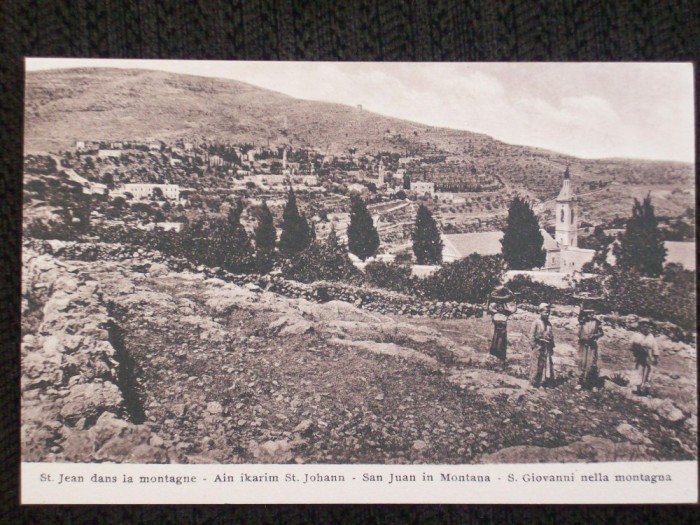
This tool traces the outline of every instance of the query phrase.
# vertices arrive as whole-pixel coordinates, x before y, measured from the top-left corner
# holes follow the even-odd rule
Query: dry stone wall
[[[38,251],[66,258],[88,261],[138,259],[145,260],[141,268],[135,265],[134,270],[148,271],[151,276],[163,265],[166,270],[178,271],[192,271],[202,273],[207,277],[215,277],[244,286],[256,286],[288,297],[305,299],[318,302],[340,300],[364,309],[381,313],[424,316],[443,318],[463,318],[482,315],[483,306],[449,301],[445,302],[425,300],[399,293],[375,288],[352,285],[345,283],[320,281],[309,284],[288,280],[278,275],[234,274],[219,268],[210,268],[203,265],[196,265],[183,258],[171,257],[156,251],[121,244],[99,243],[82,243],[58,241],[33,242],[33,247]]]
[[[484,315],[485,306],[449,301],[444,302],[421,299],[417,297],[386,290],[337,282],[316,282],[307,284],[285,279],[279,275],[233,274],[222,269],[196,265],[184,258],[171,257],[160,252],[117,243],[85,243],[58,241],[30,241],[33,248],[40,253],[48,253],[71,259],[93,261],[106,260],[143,259],[142,267],[134,266],[134,270],[148,271],[151,275],[160,271],[192,271],[202,273],[207,277],[215,277],[244,286],[259,287],[289,297],[321,302],[340,300],[366,310],[386,314],[395,314],[450,319],[477,317]],[[648,319],[656,334],[664,335],[673,341],[694,342],[695,334],[689,333],[673,323]],[[622,316],[613,313],[601,316],[602,321],[608,326],[634,330],[638,319],[636,315]],[[557,309],[557,315],[576,315],[572,308]],[[537,305],[522,304],[519,308],[536,313]]]

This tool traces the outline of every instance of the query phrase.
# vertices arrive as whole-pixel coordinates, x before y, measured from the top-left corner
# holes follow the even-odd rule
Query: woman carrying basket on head
[[[491,314],[494,327],[494,332],[490,347],[489,354],[494,356],[503,361],[506,361],[507,347],[507,323],[509,316],[517,311],[517,307],[514,294],[504,286],[498,286],[489,296],[487,310]]]

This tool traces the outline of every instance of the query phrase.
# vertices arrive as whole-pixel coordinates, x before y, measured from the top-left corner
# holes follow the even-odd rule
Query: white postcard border
[[[21,463],[21,504],[209,504],[356,503],[467,503],[538,504],[552,503],[571,504],[698,503],[697,461],[679,462],[652,462],[458,465],[314,465],[258,464],[223,465],[184,464],[180,465],[33,463]],[[113,482],[97,481],[112,476]],[[312,481],[314,477],[328,480]]]

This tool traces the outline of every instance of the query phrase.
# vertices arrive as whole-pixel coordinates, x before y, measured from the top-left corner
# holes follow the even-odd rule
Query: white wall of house
[[[571,273],[575,271],[581,271],[583,265],[592,260],[595,254],[594,250],[573,247],[575,248],[568,247],[570,248],[560,250],[560,271],[563,272]]]
[[[149,198],[153,195],[153,191],[156,187],[161,189],[165,198],[171,200],[179,200],[180,196],[180,189],[178,185],[172,184],[158,184],[136,183],[128,183],[124,185],[123,192],[129,192],[136,198]]]

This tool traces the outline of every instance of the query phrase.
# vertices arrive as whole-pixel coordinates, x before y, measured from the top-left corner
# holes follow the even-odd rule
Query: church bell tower
[[[562,248],[567,247],[577,247],[578,217],[578,212],[577,205],[578,199],[571,187],[569,168],[568,165],[564,174],[562,188],[556,199],[555,214],[555,240]]]

